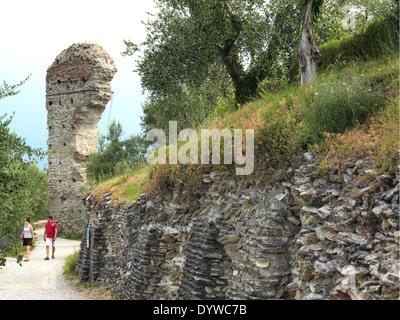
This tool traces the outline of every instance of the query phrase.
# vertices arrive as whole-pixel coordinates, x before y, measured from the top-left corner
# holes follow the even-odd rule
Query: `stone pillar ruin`
[[[85,164],[90,153],[96,151],[99,132],[98,123],[107,104],[112,96],[110,83],[117,70],[113,60],[100,45],[91,43],[78,43],[72,45],[61,53],[47,70],[46,84],[46,107],[48,115],[48,152],[49,192],[51,203],[51,214],[59,226],[59,232],[81,232],[86,218],[82,204],[79,189],[86,180]]]

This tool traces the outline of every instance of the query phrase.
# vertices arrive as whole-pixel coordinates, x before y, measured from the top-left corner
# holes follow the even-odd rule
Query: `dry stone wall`
[[[379,175],[373,170],[368,158],[347,162],[343,165],[329,167],[323,176],[316,175],[315,156],[307,154],[294,159],[292,167],[277,171],[269,185],[261,187],[239,182],[225,173],[213,172],[203,177],[203,192],[195,200],[189,199],[187,193],[177,189],[163,192],[150,198],[143,195],[128,206],[117,209],[107,193],[100,202],[91,193],[84,201],[88,211],[87,224],[92,233],[90,253],[86,247],[86,236],[83,237],[77,265],[80,279],[87,282],[91,265],[92,280],[101,282],[121,299],[287,299],[310,300],[335,299],[399,299],[399,175]],[[398,162],[398,154],[392,159]]]
[[[50,181],[49,190],[52,205],[51,213],[59,225],[60,231],[71,232],[81,232],[85,217],[84,209],[80,201],[79,188],[86,180],[85,167],[89,154],[96,150],[99,132],[98,123],[107,104],[112,96],[110,82],[117,70],[112,59],[99,44],[88,43],[78,43],[72,45],[61,53],[47,70],[46,105],[48,116],[48,147],[49,177]]]

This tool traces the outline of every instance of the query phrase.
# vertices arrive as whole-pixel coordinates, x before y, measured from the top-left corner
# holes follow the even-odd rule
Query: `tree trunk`
[[[315,78],[317,74],[318,68],[322,62],[322,57],[317,47],[316,47],[314,38],[312,30],[312,14],[313,0],[309,0],[307,5],[305,9],[305,12],[301,26],[302,30],[301,41],[300,39],[298,59],[301,75],[301,83],[302,85],[311,81]]]
[[[220,48],[220,53],[223,61],[227,69],[228,73],[231,78],[232,79],[235,90],[236,98],[237,102],[242,103],[246,102],[245,90],[244,86],[242,82],[242,76],[237,67],[236,61],[235,60],[232,56],[228,50]]]
[[[227,1],[222,1],[228,11],[232,27],[235,32],[232,36],[225,39],[225,42],[223,47],[218,44],[216,46],[227,69],[228,73],[232,80],[235,90],[236,100],[240,103],[244,103],[248,97],[246,97],[245,92],[245,87],[242,81],[242,74],[240,66],[237,61],[233,56],[231,51],[235,43],[243,29],[243,25],[241,20],[233,13],[232,9]]]

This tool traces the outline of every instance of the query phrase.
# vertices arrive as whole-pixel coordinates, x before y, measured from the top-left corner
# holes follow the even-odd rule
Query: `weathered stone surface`
[[[116,71],[115,63],[100,45],[88,43],[78,43],[72,45],[61,53],[47,70],[46,101],[46,107],[48,115],[47,121],[49,134],[48,141],[49,183],[49,192],[52,205],[51,212],[58,224],[61,232],[80,232],[84,224],[85,215],[78,190],[82,183],[86,181],[86,175],[84,166],[90,153],[96,150],[98,139],[98,123],[106,106],[112,95],[110,83]]]

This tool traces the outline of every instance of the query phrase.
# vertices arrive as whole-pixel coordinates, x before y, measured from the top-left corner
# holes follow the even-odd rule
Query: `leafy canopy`
[[[98,182],[105,178],[110,178],[120,173],[129,167],[139,167],[144,161],[144,157],[146,150],[146,143],[140,135],[134,135],[129,137],[128,139],[122,140],[123,132],[122,125],[114,119],[109,126],[107,134],[103,135],[100,135],[98,148],[97,152],[93,153],[89,156],[89,161],[86,167],[86,174],[90,181]]]
[[[125,40],[126,48],[125,55],[131,55],[135,53],[141,48],[145,48],[142,56],[138,62],[137,70],[141,76],[143,88],[153,95],[160,97],[181,90],[183,85],[199,84],[212,75],[214,64],[222,65],[231,78],[235,87],[238,100],[246,100],[252,93],[251,86],[258,76],[264,75],[254,73],[260,63],[266,62],[260,58],[271,44],[272,33],[278,33],[279,29],[275,28],[273,21],[284,18],[290,24],[296,17],[295,11],[296,7],[291,1],[277,1],[272,4],[263,0],[232,0],[228,1],[212,0],[205,1],[197,0],[156,0],[159,11],[155,19],[147,22],[147,38],[144,43],[137,45]]]
[[[149,94],[144,110],[144,127],[152,127],[156,123],[161,124],[156,118],[163,118],[161,127],[165,127],[166,119],[187,123],[197,123],[212,112],[209,106],[215,105],[219,98],[226,98],[232,95],[229,85],[233,89],[237,103],[242,103],[256,95],[258,83],[268,76],[272,77],[277,70],[281,70],[282,65],[289,65],[291,54],[296,50],[300,12],[297,4],[290,0],[280,0],[272,2],[261,0],[206,0],[156,0],[158,13],[146,22],[147,32],[147,39],[139,45],[125,39],[126,50],[122,55],[133,55],[140,51],[142,55],[138,58],[136,71],[140,74],[143,89]],[[182,101],[209,101],[211,104],[192,106],[198,111],[195,116],[188,117],[192,112],[185,112],[187,103]],[[212,94],[205,94],[203,88],[214,87]],[[158,115],[150,114],[150,110],[158,110]]]

